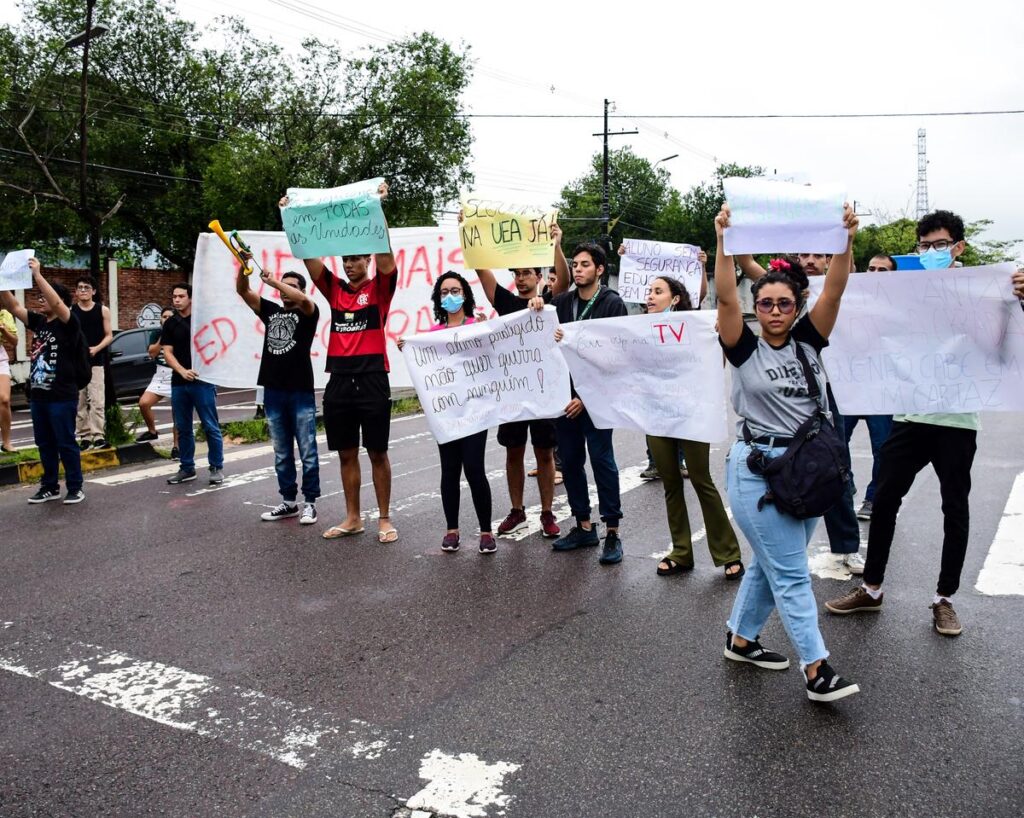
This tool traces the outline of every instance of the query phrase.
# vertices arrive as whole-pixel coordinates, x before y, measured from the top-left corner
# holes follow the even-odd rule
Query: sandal
[[[694,566],[685,566],[676,562],[668,557],[664,557],[659,563],[657,570],[658,576],[667,576],[692,571]],[[669,567],[663,569],[661,564],[667,564]]]
[[[561,485],[563,482],[563,478],[561,470],[556,470],[554,480],[554,485]]]
[[[386,531],[378,531],[378,542],[384,544],[397,542],[399,538],[399,534],[397,530],[393,528]],[[377,519],[390,521],[390,516],[382,516]]]
[[[322,534],[322,538],[329,540],[339,538],[357,535],[363,533],[366,529],[362,526],[356,529],[349,529],[338,525],[327,529]]]
[[[734,561],[726,564],[723,567],[725,571],[725,579],[728,581],[738,581],[745,573],[745,568],[741,561]],[[730,573],[728,569],[734,566],[738,566],[738,570]]]

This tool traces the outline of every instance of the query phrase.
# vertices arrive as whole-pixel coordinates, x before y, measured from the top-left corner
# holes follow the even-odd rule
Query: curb
[[[164,459],[149,442],[128,444],[115,448],[85,451],[81,453],[82,472],[90,472],[102,469]],[[0,466],[0,486],[36,482],[41,478],[43,469],[39,461],[25,462]],[[63,476],[63,466],[59,472]]]

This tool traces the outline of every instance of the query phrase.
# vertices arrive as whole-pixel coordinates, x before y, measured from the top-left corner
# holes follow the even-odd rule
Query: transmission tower
[[[923,128],[918,130],[918,164],[916,217],[919,220],[929,212],[928,198],[927,175],[926,132]]]

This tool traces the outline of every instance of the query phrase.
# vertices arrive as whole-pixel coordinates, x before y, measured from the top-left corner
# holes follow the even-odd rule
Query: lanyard
[[[581,321],[586,319],[601,291],[600,285],[599,288],[586,304],[583,309],[576,319]],[[576,300],[579,304],[579,298],[577,294]]]

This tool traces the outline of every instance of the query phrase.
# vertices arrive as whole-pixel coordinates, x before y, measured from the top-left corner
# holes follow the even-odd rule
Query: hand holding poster
[[[842,253],[847,249],[848,231],[843,225],[843,208],[846,196],[842,188],[831,185],[804,185],[753,178],[729,178],[724,180],[724,190],[731,213],[730,226],[724,232],[724,248],[728,255],[763,253]]]
[[[690,295],[691,303],[695,308],[699,305],[703,269],[699,259],[700,248],[692,245],[634,239],[623,240],[625,254],[620,257],[618,291],[622,300],[628,303],[645,303],[653,279],[666,275],[682,283]]]
[[[462,195],[460,201],[464,218],[459,231],[466,268],[475,269],[542,267],[554,265],[554,243],[550,234],[551,225],[557,221],[557,210],[533,205],[512,203],[471,193]]]
[[[390,249],[387,226],[381,205],[381,196],[378,190],[384,179],[379,178],[330,189],[288,188],[288,204],[281,209],[282,222],[294,257],[303,259],[333,256],[385,253]]]
[[[726,415],[723,360],[715,329],[715,312],[678,311],[577,322],[563,325],[564,338],[559,344],[569,365],[574,385],[597,428],[629,428],[660,436],[715,443],[726,436]]]
[[[558,321],[553,307],[548,306],[542,311],[526,310],[465,326],[411,337],[404,340],[403,355],[430,429],[439,443],[446,443],[509,421],[561,416],[570,400],[569,371],[553,337]]]
[[[836,325],[822,356],[841,412],[852,415],[919,413],[958,413],[1024,410],[1024,313],[1012,292],[1013,264],[931,271],[904,270],[858,274],[850,276]],[[822,277],[811,277],[811,301],[821,293]]]
[[[31,269],[28,262],[34,257],[34,249],[25,249],[9,252],[0,265],[0,290],[11,290],[28,289],[33,286]]]

